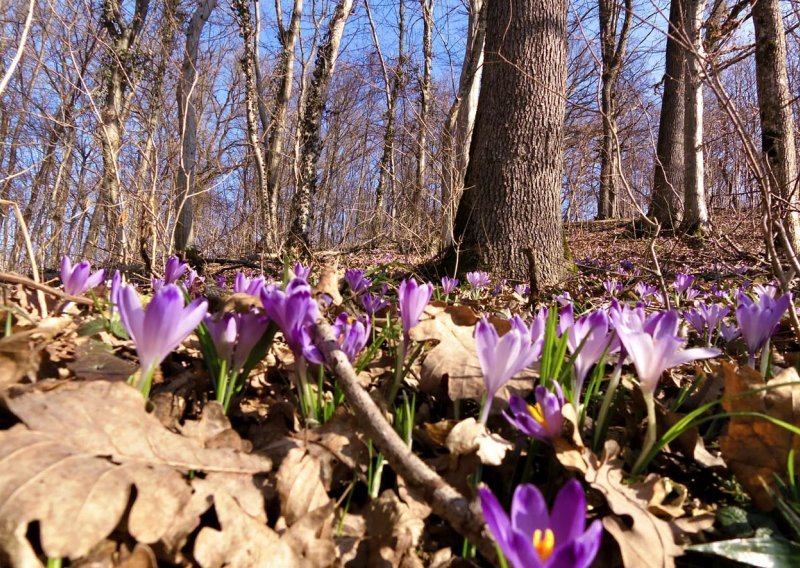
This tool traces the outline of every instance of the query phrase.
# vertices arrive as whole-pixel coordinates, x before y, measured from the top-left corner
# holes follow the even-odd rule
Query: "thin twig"
[[[93,305],[93,301],[84,297],[72,296],[52,287],[23,276],[16,274],[0,272],[0,281],[7,282],[14,284],[19,284],[36,290],[40,294],[45,293],[73,303],[85,305]]]
[[[25,241],[26,249],[31,265],[31,269],[33,277],[33,281],[38,284],[41,280],[27,225],[18,205],[16,202],[3,199],[0,199],[0,205],[8,205],[12,207],[21,232]],[[37,289],[37,300],[39,304],[40,314],[43,320],[47,317],[47,308],[45,298],[41,289]]]
[[[486,525],[477,503],[472,503],[444,480],[417,456],[409,448],[386,420],[381,411],[369,395],[359,384],[354,370],[348,359],[340,349],[329,324],[323,320],[318,320],[314,332],[315,342],[337,380],[361,427],[385,456],[396,472],[425,499],[435,513],[446,521],[458,532],[476,546],[481,555],[492,563],[496,562],[496,551],[493,543],[485,529]]]

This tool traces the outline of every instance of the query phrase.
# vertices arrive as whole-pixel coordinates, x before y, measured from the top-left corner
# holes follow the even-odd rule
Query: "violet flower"
[[[684,312],[684,317],[695,329],[702,338],[707,328],[708,332],[706,337],[708,346],[711,344],[713,335],[722,320],[730,311],[730,307],[717,304],[708,304],[702,303],[697,305],[694,309]]]
[[[499,296],[507,282],[507,279],[502,279],[500,282],[496,283],[492,290],[492,296],[495,297]]]
[[[421,316],[429,302],[433,291],[433,286],[429,283],[418,284],[413,277],[401,282],[398,291],[399,307],[404,335],[407,339],[409,331],[419,322]]]
[[[610,279],[612,280],[607,280],[603,282],[603,287],[606,292],[609,296],[615,296],[618,289],[618,284],[616,280]]]
[[[729,343],[737,339],[741,334],[736,324],[723,321],[720,325],[720,335],[725,342]]]
[[[567,345],[570,352],[573,356],[574,374],[574,380],[572,388],[572,396],[576,405],[580,399],[580,392],[587,375],[593,366],[599,362],[603,355],[609,348],[613,338],[613,334],[607,314],[601,310],[591,312],[574,321],[573,308],[571,304],[561,311],[559,326],[561,333],[568,333]]]
[[[92,273],[90,263],[85,260],[73,266],[72,262],[68,256],[64,255],[61,261],[61,266],[60,275],[65,293],[74,296],[78,296],[99,285],[103,280],[105,270],[99,270]]]
[[[445,296],[449,296],[457,287],[459,284],[459,279],[450,277],[445,275],[441,279],[442,291]]]
[[[175,283],[188,269],[188,264],[180,261],[178,257],[174,256],[170,256],[166,262],[164,274],[164,284],[170,284]]]
[[[366,312],[372,317],[390,304],[390,300],[385,296],[388,288],[385,283],[379,293],[365,292],[359,296],[359,299]]]
[[[537,354],[532,346],[529,329],[520,317],[516,316],[510,320],[512,328],[504,335],[500,337],[493,325],[485,317],[476,324],[475,341],[477,354],[483,374],[484,382],[486,389],[486,398],[480,419],[485,424],[496,393],[517,374],[533,363],[537,359]]]
[[[550,392],[544,385],[538,385],[534,392],[536,402],[532,405],[519,396],[512,396],[509,400],[509,411],[505,411],[504,415],[507,421],[528,436],[549,443],[560,436],[564,420],[561,410],[565,402],[563,392],[559,384],[554,381],[556,392]]]
[[[227,313],[219,318],[213,318],[209,315],[206,316],[205,321],[219,358],[226,361],[228,370],[233,374],[239,374],[246,363],[251,352],[263,335],[269,325],[269,318],[252,311],[244,313]]]
[[[758,283],[758,284],[753,285],[753,291],[759,299],[762,295],[767,295],[775,299],[778,293],[778,287],[775,283],[765,284]]]
[[[293,270],[295,277],[305,279],[303,280],[308,280],[311,272],[311,267],[306,267],[300,262],[298,262],[294,265]]]
[[[365,277],[363,271],[356,269],[348,269],[345,273],[345,279],[348,285],[353,292],[353,293],[357,294],[368,289],[371,283],[371,280]]]
[[[483,514],[492,535],[505,556],[514,568],[588,568],[599,550],[602,536],[602,523],[597,519],[586,529],[586,501],[583,489],[577,480],[572,479],[561,488],[549,513],[544,497],[533,484],[520,484],[515,490],[512,501],[510,518],[490,489],[483,487],[478,490]]]
[[[690,275],[683,273],[677,273],[675,281],[673,284],[673,288],[680,294],[686,292],[690,288],[693,283],[695,279],[695,275]]]
[[[233,289],[234,293],[242,293],[257,297],[259,297],[261,292],[265,285],[265,280],[263,276],[258,276],[251,279],[241,272],[237,272],[234,279]]]
[[[340,350],[346,355],[350,362],[355,361],[358,356],[365,347],[370,335],[371,328],[369,318],[363,316],[357,319],[353,318],[346,313],[340,313],[332,326],[333,334],[337,340]],[[316,351],[313,357],[309,359],[316,364],[323,364],[323,357]]]
[[[466,274],[467,281],[474,290],[478,290],[489,285],[490,283],[490,276],[488,273],[481,271],[473,271]]]
[[[309,337],[304,332],[304,328],[315,323],[320,316],[318,305],[311,295],[311,287],[304,279],[296,278],[287,284],[285,291],[274,285],[268,285],[263,287],[260,292],[263,307],[268,316],[281,330],[287,343],[297,357],[302,355],[309,346]]]
[[[672,367],[695,360],[715,357],[721,353],[719,349],[711,348],[701,348],[681,349],[687,341],[678,334],[679,317],[675,309],[656,314],[648,319],[643,329],[637,329],[627,326],[622,322],[615,322],[618,337],[632,361],[636,369],[642,391],[652,395],[663,372]]]
[[[785,294],[776,299],[767,293],[762,294],[756,303],[749,296],[740,292],[738,296],[738,303],[735,312],[742,336],[748,348],[749,364],[754,367],[755,355],[763,350],[778,326],[781,319],[791,304],[791,294]]]
[[[165,283],[164,279],[158,278],[152,278],[151,281],[151,288],[154,293],[158,291],[162,288],[164,287]]]
[[[525,284],[518,284],[514,286],[514,291],[521,296],[526,296],[530,294],[530,286]]]
[[[135,344],[143,375],[138,386],[144,396],[148,396],[154,372],[157,366],[194,331],[196,327],[203,319],[207,311],[207,302],[203,299],[195,300],[186,307],[183,294],[177,286],[169,284],[156,291],[146,310],[142,306],[136,291],[131,286],[123,286],[119,293],[119,305],[120,319],[128,334]]]

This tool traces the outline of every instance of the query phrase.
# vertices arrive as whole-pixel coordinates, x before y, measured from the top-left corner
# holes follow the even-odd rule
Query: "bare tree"
[[[327,31],[322,43],[318,48],[313,76],[307,92],[300,123],[300,179],[293,196],[290,231],[287,244],[292,248],[309,247],[309,225],[311,218],[311,203],[317,188],[317,165],[322,149],[321,127],[330,82],[333,75],[343,33],[353,6],[353,0],[340,0],[329,22]]]
[[[601,114],[603,122],[603,130],[601,146],[601,162],[600,185],[598,204],[598,218],[603,219],[617,217],[617,179],[619,168],[617,161],[620,153],[615,144],[618,139],[616,92],[618,78],[624,62],[626,48],[630,32],[633,13],[633,0],[624,0],[624,5],[618,0],[598,0],[601,55],[602,70],[601,75]]]
[[[428,145],[427,141],[432,92],[431,74],[432,62],[432,44],[434,0],[420,0],[422,9],[423,35],[422,49],[423,65],[422,75],[419,79],[420,102],[419,107],[419,119],[417,135],[417,158],[416,179],[413,202],[415,206],[420,203],[425,186],[426,180]]]

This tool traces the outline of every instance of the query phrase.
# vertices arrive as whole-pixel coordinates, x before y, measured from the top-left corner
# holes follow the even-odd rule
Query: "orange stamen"
[[[552,554],[554,550],[555,540],[553,531],[548,527],[543,534],[540,529],[535,529],[533,536],[533,545],[543,562],[546,562]]]

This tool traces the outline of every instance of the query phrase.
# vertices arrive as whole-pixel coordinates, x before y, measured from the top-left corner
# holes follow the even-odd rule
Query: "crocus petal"
[[[144,311],[137,293],[131,286],[126,285],[121,287],[119,294],[119,306],[120,318],[130,337],[136,342],[144,336]]]
[[[516,568],[538,568],[552,565],[549,563],[543,563],[538,553],[533,546],[531,536],[512,529],[509,539],[508,547],[502,549],[510,563]]]
[[[512,527],[523,534],[532,535],[536,529],[543,531],[550,526],[551,521],[546,502],[543,496],[537,487],[531,484],[521,484],[515,490],[512,501],[510,518]],[[556,515],[561,515],[561,511],[557,511]],[[580,511],[583,519],[584,511]]]
[[[595,520],[581,536],[561,547],[557,547],[553,555],[549,560],[548,565],[553,567],[588,568],[592,563],[599,549],[602,538],[602,525],[599,520]]]
[[[553,531],[557,548],[561,544],[578,538],[584,532],[586,510],[585,493],[580,483],[576,479],[571,479],[561,489],[557,495],[552,508],[553,513],[550,523],[550,527]]]
[[[85,283],[86,289],[84,291],[92,289],[98,286],[103,280],[105,274],[105,270],[99,270],[90,275]]]
[[[496,541],[504,551],[508,548],[510,532],[510,521],[508,516],[492,492],[486,488],[479,488],[478,493],[481,504],[481,509],[488,526],[489,530]]]

